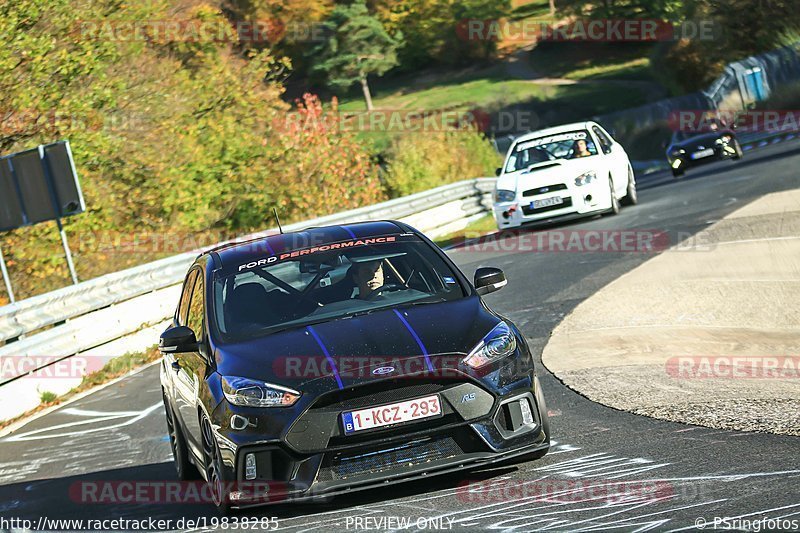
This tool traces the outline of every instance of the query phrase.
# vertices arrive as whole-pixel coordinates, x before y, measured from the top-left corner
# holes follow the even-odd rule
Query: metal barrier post
[[[12,287],[10,278],[4,258],[2,251],[2,247],[0,247],[0,268],[5,284],[6,289],[9,299],[11,303],[15,303],[15,298]]]
[[[56,218],[56,221],[60,235],[66,258],[69,270],[73,283],[77,285],[79,283],[71,252],[68,243],[67,237],[62,224],[60,218]]]

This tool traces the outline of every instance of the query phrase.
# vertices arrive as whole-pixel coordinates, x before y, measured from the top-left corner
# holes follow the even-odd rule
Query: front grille
[[[566,190],[567,188],[566,184],[561,183],[547,186],[539,187],[527,190],[522,193],[522,197],[528,197],[535,196],[561,190]]]
[[[428,382],[412,385],[407,384],[411,377],[401,380],[382,381],[373,385],[362,386],[353,390],[337,391],[321,398],[313,405],[311,409],[340,410],[351,410],[366,407],[372,407],[411,399],[439,392],[445,388],[444,384]]]
[[[572,197],[567,197],[563,199],[563,203],[546,207],[531,209],[529,204],[522,207],[523,214],[527,216],[533,214],[537,214],[550,211],[557,210],[573,206],[572,205]]]
[[[451,437],[419,440],[393,446],[387,449],[354,455],[350,454],[335,455],[325,460],[317,476],[317,481],[332,481],[367,475],[373,475],[405,469],[424,463],[450,458],[464,453],[463,448]]]

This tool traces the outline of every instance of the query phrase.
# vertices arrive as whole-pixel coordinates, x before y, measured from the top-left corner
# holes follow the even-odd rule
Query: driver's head
[[[384,285],[384,277],[382,261],[378,260],[374,261],[362,262],[356,264],[353,273],[353,278],[359,290],[359,298],[366,298],[373,291]]]
[[[586,140],[582,139],[580,139],[575,142],[575,150],[577,154],[584,155],[588,153],[587,144]]]

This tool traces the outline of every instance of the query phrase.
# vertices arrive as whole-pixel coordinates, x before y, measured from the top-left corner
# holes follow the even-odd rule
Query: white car
[[[580,122],[551,128],[530,133],[515,139],[507,154],[503,168],[499,169],[494,198],[494,214],[499,229],[515,228],[528,223],[544,223],[606,213],[619,213],[621,203],[632,205],[637,203],[636,183],[631,164],[625,150],[596,122]]]

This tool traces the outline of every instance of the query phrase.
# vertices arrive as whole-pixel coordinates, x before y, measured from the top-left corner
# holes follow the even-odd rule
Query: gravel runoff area
[[[718,428],[800,435],[800,241],[800,189],[768,194],[723,218],[689,240],[657,256],[598,291],[566,317],[554,331],[543,353],[544,364],[566,385],[594,401],[626,411],[667,420]]]

